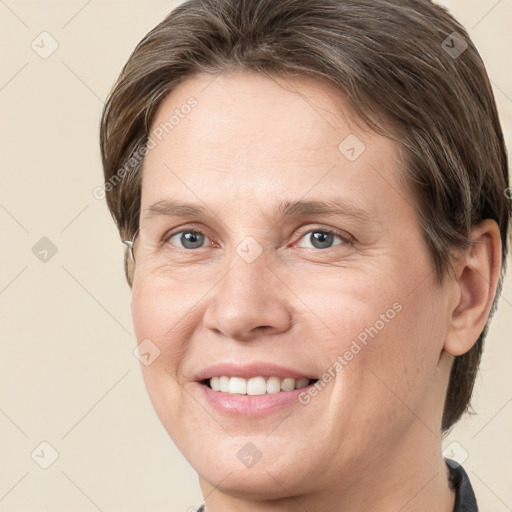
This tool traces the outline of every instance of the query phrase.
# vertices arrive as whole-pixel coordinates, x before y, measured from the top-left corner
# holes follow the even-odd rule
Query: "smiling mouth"
[[[211,377],[200,382],[214,391],[221,393],[229,394],[250,395],[254,396],[268,394],[273,394],[301,389],[316,383],[319,379],[313,379],[303,378],[299,379],[289,378],[281,378],[274,376],[265,377],[261,376],[253,377],[249,379],[238,377],[221,376],[219,377]]]

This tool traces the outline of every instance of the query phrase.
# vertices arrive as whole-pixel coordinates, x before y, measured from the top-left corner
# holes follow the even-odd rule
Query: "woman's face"
[[[246,71],[217,76],[196,75],[176,88],[160,106],[152,127],[152,141],[144,162],[140,230],[135,249],[132,313],[137,339],[144,354],[142,369],[148,393],[160,420],[204,484],[241,495],[277,497],[326,487],[342,480],[347,488],[399,448],[419,453],[438,433],[448,372],[440,358],[448,327],[449,292],[436,284],[411,195],[399,183],[401,156],[395,142],[357,126],[352,110],[331,85],[304,78],[269,79]]]

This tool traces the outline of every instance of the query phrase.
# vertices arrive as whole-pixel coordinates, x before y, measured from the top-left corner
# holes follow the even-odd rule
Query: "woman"
[[[424,0],[191,0],[180,5],[140,42],[125,66],[105,106],[100,130],[107,202],[127,249],[124,268],[132,293],[132,313],[146,387],[155,410],[173,440],[198,474],[206,512],[245,510],[477,511],[476,499],[464,469],[441,453],[441,439],[468,409],[490,315],[495,309],[503,276],[509,235],[508,164],[495,102],[485,68],[466,31],[442,8]]]

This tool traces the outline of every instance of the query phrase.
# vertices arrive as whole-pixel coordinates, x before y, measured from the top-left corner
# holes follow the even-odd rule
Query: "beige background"
[[[0,403],[0,511],[184,511],[202,501],[196,475],[162,428],[149,402],[133,350],[135,343],[130,315],[130,294],[122,272],[123,248],[104,201],[93,198],[92,190],[103,182],[98,149],[98,124],[104,99],[135,44],[179,2],[119,0],[0,0],[0,39],[2,62],[0,71],[1,149],[0,228],[0,330],[2,337]],[[512,351],[509,339],[512,328],[512,281],[508,277],[499,309],[490,332],[473,403],[478,414],[462,421],[445,443],[451,456],[463,461],[484,512],[512,510],[512,440]],[[494,85],[509,148],[512,134],[511,0],[456,0],[446,3],[469,30],[485,60]],[[59,251],[44,263],[31,251],[43,236],[49,238]],[[39,466],[51,461],[51,448],[39,444],[46,440],[59,454],[48,470]],[[40,55],[59,43],[55,52],[44,60]]]

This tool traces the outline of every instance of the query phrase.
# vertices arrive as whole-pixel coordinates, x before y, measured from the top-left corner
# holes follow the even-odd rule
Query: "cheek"
[[[323,341],[316,338],[323,353],[325,379],[333,392],[331,396],[333,416],[339,411],[351,411],[357,424],[373,431],[376,418],[387,418],[390,424],[396,421],[409,421],[410,411],[404,404],[414,410],[421,410],[433,383],[438,361],[446,331],[446,317],[442,294],[429,279],[411,293],[410,280],[400,280],[398,273],[393,280],[385,280],[393,285],[383,286],[362,277],[357,284],[348,280],[337,282],[323,288],[326,293],[317,305],[323,319],[336,334],[329,332]],[[343,418],[333,418],[333,424],[338,424]]]
[[[132,317],[137,343],[143,347],[148,346],[152,354],[156,354],[150,364],[146,364],[141,360],[141,368],[144,379],[152,400],[158,393],[157,386],[172,387],[181,381],[178,371],[183,354],[186,349],[185,342],[187,338],[185,330],[187,323],[179,320],[186,317],[182,301],[175,300],[175,296],[169,288],[164,289],[153,286],[147,281],[135,280],[132,289],[132,300],[131,307]]]
[[[388,322],[375,322],[371,328],[364,331],[368,335],[367,344],[354,359],[355,387],[359,398],[366,406],[368,411],[379,411],[383,418],[388,418],[390,422],[407,422],[414,421],[414,414],[426,415],[422,420],[430,422],[427,411],[429,401],[436,385],[436,369],[446,333],[443,318],[442,297],[436,297],[434,290],[425,289],[415,295],[401,298],[399,309]]]
[[[141,279],[135,279],[132,288],[132,297],[131,308],[132,316],[136,337],[139,343],[145,338],[160,338],[160,327],[163,320],[168,314],[167,310],[168,306],[166,302],[161,300],[162,294],[152,289]]]
[[[176,322],[184,313],[180,311],[179,301],[172,300],[173,295],[168,290],[160,289],[151,284],[148,280],[134,280],[132,291],[132,301],[131,305],[132,317],[137,343],[150,347],[150,352],[156,350],[157,356],[148,364],[144,364],[141,358],[141,370],[147,392],[153,406],[160,420],[165,426],[171,436],[177,435],[173,428],[176,423],[175,419],[182,407],[181,381],[178,370],[185,347],[180,342],[184,336],[175,332],[179,325],[175,326]]]
[[[145,338],[149,338],[159,345],[160,350],[164,351],[168,348],[164,345],[172,344],[183,338],[184,330],[188,324],[189,314],[197,300],[193,291],[177,283],[164,282],[161,279],[145,278],[135,278],[132,289],[131,313],[136,336],[139,343]]]

